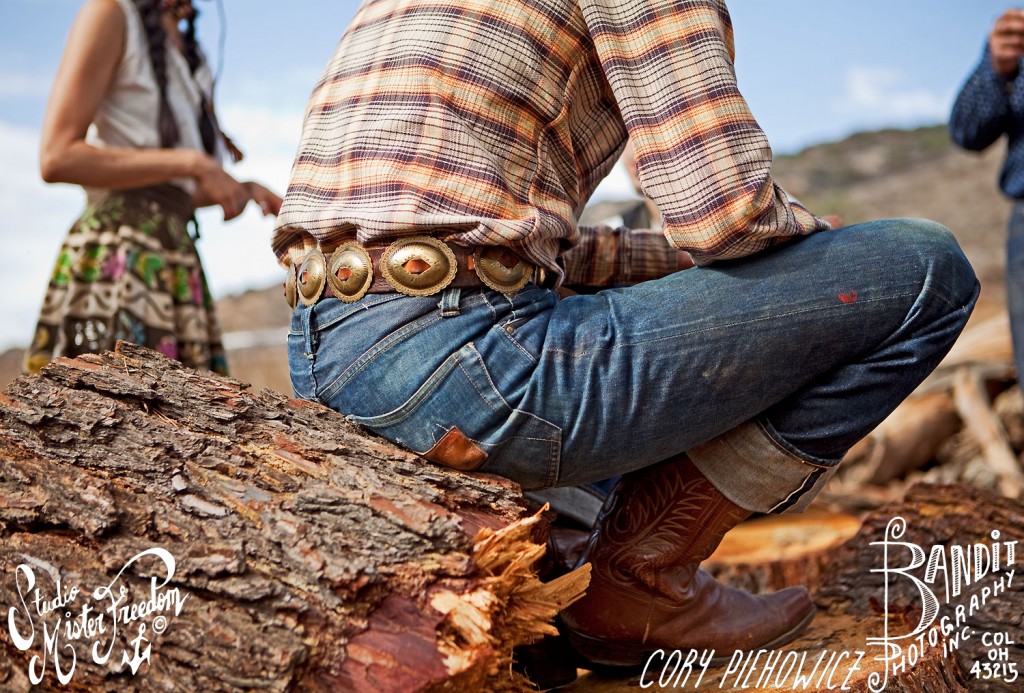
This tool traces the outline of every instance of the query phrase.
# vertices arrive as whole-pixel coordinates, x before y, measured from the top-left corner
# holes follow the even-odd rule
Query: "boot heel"
[[[525,676],[541,691],[557,688],[573,683],[577,677],[577,665],[584,665],[563,637],[546,635],[540,642],[517,647],[514,652],[513,669]]]
[[[603,667],[631,669],[639,669],[646,663],[652,653],[659,648],[631,643],[612,641],[593,637],[569,628],[563,628],[563,634],[575,652],[588,664]]]

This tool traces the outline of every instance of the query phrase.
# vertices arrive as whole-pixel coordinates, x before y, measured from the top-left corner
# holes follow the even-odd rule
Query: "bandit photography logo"
[[[933,545],[927,553],[923,547],[909,541],[899,541],[906,535],[907,523],[901,516],[888,522],[884,539],[871,545],[882,547],[883,567],[871,570],[885,575],[883,602],[885,608],[884,633],[879,637],[868,639],[868,645],[882,648],[876,659],[885,663],[883,673],[874,672],[869,679],[871,693],[884,692],[891,677],[914,665],[927,649],[941,646],[944,658],[952,656],[969,640],[980,637],[988,661],[975,661],[968,673],[975,679],[1000,680],[1006,684],[1016,683],[1019,674],[1015,663],[1009,661],[1009,646],[1015,644],[1006,632],[980,631],[968,625],[1014,584],[1017,540],[1003,540],[1000,530],[990,531],[991,542],[962,545]],[[921,616],[915,628],[907,634],[892,634],[889,630],[889,592],[895,580],[905,581],[919,595]],[[901,566],[900,554],[905,559],[909,552],[910,563]],[[968,588],[972,589],[969,596],[963,593]]]
[[[80,649],[87,648],[92,661],[99,665],[113,664],[114,669],[137,674],[142,664],[150,661],[153,638],[165,632],[170,624],[168,619],[179,615],[189,594],[176,587],[168,587],[175,574],[176,563],[172,554],[157,546],[137,554],[123,565],[111,582],[88,591],[77,585],[66,585],[54,567],[29,558],[15,569],[15,581],[21,604],[9,607],[6,625],[14,646],[20,651],[30,653],[27,672],[32,685],[41,684],[51,667],[58,683],[66,685],[73,679]],[[124,573],[137,562],[135,573],[147,568],[149,583],[140,599],[136,599]]]
[[[971,624],[993,621],[984,614],[1020,579],[1015,573],[1017,540],[1008,540],[995,528],[989,534],[991,541],[967,544],[938,544],[928,548],[906,540],[907,521],[897,516],[888,521],[883,539],[869,544],[880,557],[880,566],[869,570],[882,576],[880,635],[866,638],[862,649],[812,651],[795,649],[718,652],[714,650],[695,651],[657,650],[648,658],[638,683],[640,689],[741,690],[865,690],[883,693],[894,679],[909,672],[927,653],[949,659],[968,649],[973,656],[960,658],[969,678],[1013,690],[1024,690],[1016,662],[1010,661],[1011,648],[1018,646],[1010,633],[1002,630],[984,630]],[[907,606],[917,618],[916,624],[906,625]]]

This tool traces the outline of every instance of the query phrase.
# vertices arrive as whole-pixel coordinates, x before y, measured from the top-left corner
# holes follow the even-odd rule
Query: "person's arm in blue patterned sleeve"
[[[1020,72],[1015,79],[1008,79],[995,71],[989,50],[986,48],[983,58],[962,88],[955,102],[950,118],[949,128],[952,139],[963,148],[980,152],[995,142],[1007,131],[1012,114],[1010,92],[1021,78]]]
[[[990,32],[982,60],[959,94],[950,117],[950,132],[954,141],[964,148],[979,151],[985,149],[1005,133],[1018,129],[1016,123],[1024,120],[1024,78],[1021,73],[1021,60],[1024,55],[1024,9],[1009,9],[1000,16]]]

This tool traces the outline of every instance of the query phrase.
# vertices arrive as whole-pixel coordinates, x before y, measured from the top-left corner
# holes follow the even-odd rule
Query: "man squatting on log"
[[[815,610],[803,587],[757,596],[719,584],[698,567],[730,528],[751,514],[804,509],[832,474],[845,452],[889,414],[939,362],[964,326],[978,294],[977,279],[949,231],[923,219],[878,221],[835,230],[788,197],[770,178],[771,149],[736,86],[731,18],[722,0],[481,0],[470,9],[450,0],[372,0],[362,5],[313,92],[273,247],[289,274],[285,290],[294,307],[288,344],[295,395],[322,402],[363,426],[444,466],[504,475],[530,490],[623,476],[597,521],[584,559],[594,565],[589,594],[562,614],[563,628],[581,657],[606,665],[639,665],[657,648],[732,651],[780,646],[807,626]],[[609,172],[629,138],[634,144],[640,181],[663,214],[664,244],[634,252],[626,229],[578,228],[577,219],[597,183]],[[569,281],[615,288],[560,299],[555,287]],[[680,251],[688,251],[696,267],[680,271]]]

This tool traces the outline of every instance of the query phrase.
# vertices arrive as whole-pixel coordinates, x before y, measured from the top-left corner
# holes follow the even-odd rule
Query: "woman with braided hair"
[[[48,286],[33,343],[26,356],[25,371],[35,372],[54,358],[111,349],[118,338],[154,348],[193,367],[226,372],[220,332],[198,254],[187,228],[197,206],[220,205],[226,221],[238,216],[252,200],[268,215],[279,212],[281,198],[255,182],[238,182],[221,167],[225,154],[238,160],[242,155],[219,130],[212,106],[213,77],[195,38],[196,11],[189,0],[87,0],[73,25],[50,98],[43,126],[40,169],[44,180],[82,185],[87,193],[87,208],[66,236]]]

